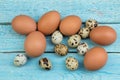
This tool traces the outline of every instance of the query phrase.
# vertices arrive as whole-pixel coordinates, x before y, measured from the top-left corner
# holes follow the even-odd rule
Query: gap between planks
[[[99,22],[101,23],[97,22],[100,24],[120,24],[120,22]],[[8,22],[6,23],[0,23],[0,25],[10,25],[12,24]],[[82,22],[82,24],[85,24],[85,22]],[[36,24],[38,23],[37,21]]]
[[[25,53],[25,51],[13,51],[9,52],[0,52],[1,53],[5,54],[9,54],[20,53]],[[49,53],[56,53],[52,51],[47,51],[43,53],[51,54]],[[112,53],[119,54],[120,54],[120,52],[106,52],[110,54]],[[77,52],[67,52],[69,53],[73,53],[77,54]]]

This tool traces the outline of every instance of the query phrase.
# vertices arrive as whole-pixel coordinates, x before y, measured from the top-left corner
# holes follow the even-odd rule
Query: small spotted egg
[[[59,56],[63,56],[67,55],[68,51],[68,47],[66,45],[62,44],[57,44],[54,49],[56,54],[61,55]]]
[[[86,27],[90,29],[91,30],[98,26],[98,22],[97,21],[93,19],[90,19],[86,21]]]
[[[81,38],[85,38],[89,37],[90,30],[88,30],[90,29],[86,27],[81,29],[80,30],[78,33],[81,37]]]
[[[52,35],[51,41],[53,42],[51,43],[57,44],[61,43],[63,39],[63,36],[60,31],[55,31]]]
[[[51,61],[46,58],[43,58],[39,60],[39,66],[44,69],[46,70],[50,70],[52,66]]]
[[[73,47],[73,48],[77,47],[80,42],[81,38],[78,34],[76,34],[71,36],[70,36],[68,40],[68,45],[69,47]]]
[[[73,57],[70,57],[66,58],[66,65],[67,69],[72,70],[76,70],[77,69],[79,65],[78,60]]]
[[[81,43],[80,43],[77,48],[78,54],[83,55],[84,56],[87,51],[88,51],[89,47],[87,43],[85,42]]]
[[[17,66],[21,66],[25,64],[26,64],[27,60],[27,59],[26,55],[22,54],[17,54],[15,58],[14,59],[14,65]]]

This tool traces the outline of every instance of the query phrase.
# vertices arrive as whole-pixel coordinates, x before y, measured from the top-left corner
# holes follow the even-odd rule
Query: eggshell
[[[24,43],[24,47],[27,55],[31,57],[37,57],[44,53],[44,52],[46,48],[46,39],[44,35],[40,32],[36,31],[35,31],[31,33],[30,33],[27,37]]]
[[[116,40],[117,36],[117,35],[114,29],[108,26],[101,26],[94,28],[90,33],[90,39],[94,42],[101,45],[107,45],[111,44]]]
[[[39,19],[38,24],[38,30],[46,35],[49,35],[55,31],[58,27],[60,20],[60,14],[56,11],[51,11],[46,13]]]
[[[30,34],[28,33],[32,32],[36,30],[36,23],[31,17],[24,15],[19,15],[15,17],[12,21],[12,27],[14,30],[15,31],[20,34]]]
[[[88,51],[85,55],[84,60],[84,67],[88,70],[97,70],[101,68],[106,64],[108,57],[107,53],[104,48],[100,47],[95,47],[89,50]]]
[[[71,15],[66,17],[61,21],[60,26],[60,30],[64,35],[68,36],[76,34],[79,30],[81,26],[82,23],[80,18],[79,17],[74,15]]]

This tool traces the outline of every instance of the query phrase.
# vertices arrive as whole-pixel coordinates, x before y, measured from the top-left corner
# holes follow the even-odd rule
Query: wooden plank
[[[25,0],[0,0],[0,23],[10,23],[13,18],[17,15],[23,14],[28,15],[35,19],[37,21],[44,13],[49,11],[52,10],[56,10],[60,12],[62,18],[68,15],[77,15],[81,17],[84,23],[87,19],[91,18],[95,18],[94,19],[98,20],[98,22],[103,23],[119,23],[120,15],[120,10],[119,6],[120,4],[120,0],[89,0],[85,1],[87,0],[56,0]]]
[[[24,43],[25,37],[24,35],[20,35],[13,31],[12,27],[9,25],[0,25],[0,52],[4,52],[19,51],[24,51],[24,45],[23,47]],[[119,46],[120,44],[119,40],[120,42],[120,34],[119,36],[120,32],[120,27],[119,29],[120,24],[99,24],[102,25],[107,25],[111,26],[116,30],[117,34],[117,38],[116,42],[111,45],[107,46],[102,46],[109,52],[120,52]],[[50,36],[47,36],[47,45],[46,52],[53,52],[54,46],[51,41],[51,40]],[[93,46],[97,46],[98,45],[94,43],[88,39],[85,39],[81,41],[83,42],[87,42],[89,45],[91,49]],[[64,39],[62,43],[66,44],[67,46],[67,41],[68,37],[64,37]],[[71,49],[70,47],[69,52],[76,52],[76,49]]]
[[[0,80],[27,80],[25,79],[32,80],[64,80],[120,80],[120,54],[113,53],[109,54],[108,58],[108,62],[107,63],[102,69],[95,71],[89,71],[85,69],[83,65],[83,61],[84,57],[80,56],[77,55],[79,54],[70,53],[66,56],[62,57],[58,56],[53,53],[47,54],[46,53],[39,57],[35,58],[29,60],[27,64],[21,67],[15,67],[13,64],[13,60],[16,54],[18,54],[19,53],[11,54],[2,54],[4,53],[0,54]],[[66,69],[65,64],[65,60],[67,56],[72,56],[78,59],[80,65],[78,70],[74,71],[70,71]],[[51,71],[46,71],[40,68],[38,64],[39,59],[43,57],[46,57],[51,60],[53,66]]]

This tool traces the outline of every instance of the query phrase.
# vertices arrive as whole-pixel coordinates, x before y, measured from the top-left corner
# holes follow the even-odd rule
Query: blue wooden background
[[[0,0],[0,80],[120,80],[120,0]],[[83,66],[83,61],[84,57],[77,54],[75,49],[69,49],[69,52],[67,56],[62,57],[56,56],[53,50],[54,45],[52,44],[50,40],[50,36],[47,36],[47,48],[44,54],[41,56],[37,58],[30,59],[26,65],[21,67],[15,67],[13,64],[13,60],[16,54],[23,53],[25,53],[24,50],[23,46],[24,42],[26,36],[17,34],[17,33],[12,30],[11,23],[12,19],[17,15],[24,14],[31,16],[37,22],[40,17],[46,12],[50,11],[51,10],[55,10],[59,11],[61,15],[61,19],[70,14],[80,16],[83,22],[84,27],[84,23],[87,19],[92,18],[96,19],[100,24],[98,25],[108,25],[115,29],[117,33],[117,38],[116,42],[111,45],[107,46],[103,46],[106,50],[108,53],[108,61],[106,65],[101,69],[96,71],[90,71],[86,70]],[[65,64],[65,58],[69,56],[73,56],[79,60],[80,65],[78,70],[74,71],[70,71],[66,69]],[[53,65],[52,70],[48,71],[42,70],[38,65],[38,60],[42,57],[46,57],[50,59],[52,61]],[[81,41],[85,41],[89,44],[90,48],[98,44],[92,43],[89,39],[85,39]],[[62,42],[66,44],[67,37],[66,36]]]

